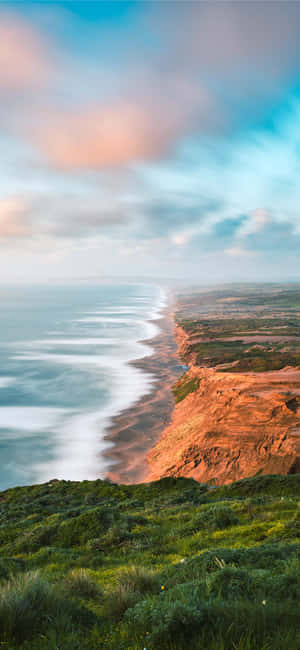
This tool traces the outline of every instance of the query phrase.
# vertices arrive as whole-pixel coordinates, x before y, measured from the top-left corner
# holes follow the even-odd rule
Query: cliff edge
[[[258,472],[265,474],[287,474],[300,472],[300,370],[290,369],[256,375],[245,375],[233,373],[218,373],[213,369],[192,367],[185,377],[189,380],[197,380],[199,386],[176,405],[171,423],[165,430],[160,440],[148,456],[150,471],[148,480],[154,480],[159,477],[180,476],[191,477],[201,482],[213,481],[218,484],[224,484],[243,478],[252,476]]]
[[[164,477],[191,477],[201,482],[211,482],[220,485],[258,474],[291,474],[300,472],[300,366],[296,365],[298,357],[293,357],[296,363],[278,369],[258,372],[240,372],[237,361],[213,366],[204,359],[202,366],[195,352],[209,339],[197,338],[196,328],[203,328],[203,321],[190,320],[187,326],[194,330],[192,336],[182,327],[176,326],[176,335],[180,353],[190,367],[188,371],[177,384],[175,388],[176,403],[171,422],[164,431],[162,437],[148,455],[149,472],[147,480],[154,480]],[[278,335],[270,330],[263,337],[268,339],[269,350],[257,345],[258,331],[250,332],[254,345],[250,344],[250,336],[245,337],[241,356],[244,364],[262,363],[258,353],[271,361],[278,352]],[[237,347],[236,339],[210,339],[209,345],[215,355],[213,341],[222,341],[222,355],[233,343]],[[287,353],[287,335],[282,344],[282,359],[285,360]],[[295,334],[292,343],[298,347],[298,317],[297,313],[297,339],[294,344]],[[272,320],[273,329],[280,330],[276,320]],[[213,327],[219,326],[220,321],[213,321]],[[264,333],[267,327],[263,321]],[[222,321],[222,327],[228,322]],[[246,319],[242,322],[245,328]]]

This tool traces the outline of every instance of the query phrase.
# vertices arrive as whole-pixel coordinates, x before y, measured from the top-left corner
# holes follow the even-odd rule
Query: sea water
[[[153,375],[131,365],[130,361],[150,355],[154,350],[144,341],[156,335],[158,328],[152,321],[159,317],[165,303],[165,295],[160,287],[148,284],[109,284],[96,286],[62,287],[0,288],[1,317],[0,329],[0,489],[21,485],[42,482],[55,478],[74,480],[92,479],[104,477],[110,464],[109,449],[112,444],[104,438],[114,416],[133,404],[150,391],[155,379]]]

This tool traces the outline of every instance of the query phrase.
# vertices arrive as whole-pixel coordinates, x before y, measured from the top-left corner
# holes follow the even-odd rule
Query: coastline
[[[106,460],[112,461],[105,477],[115,482],[124,484],[137,483],[145,481],[149,472],[149,467],[147,461],[147,455],[158,441],[162,433],[171,420],[174,407],[174,399],[172,389],[173,383],[184,373],[184,367],[179,357],[178,348],[174,333],[175,327],[171,305],[167,304],[163,309],[161,316],[153,321],[160,331],[154,338],[142,341],[153,348],[153,353],[143,358],[131,361],[130,365],[149,373],[155,378],[150,392],[143,396],[132,406],[125,410],[114,418],[105,436],[105,440],[114,444],[105,453]]]

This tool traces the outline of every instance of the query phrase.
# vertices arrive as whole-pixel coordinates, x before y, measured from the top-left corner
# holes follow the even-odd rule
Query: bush
[[[76,545],[83,545],[89,540],[100,536],[104,534],[112,524],[120,518],[119,510],[103,507],[93,509],[89,510],[62,523],[58,529],[56,539],[57,543],[65,547],[70,547]]]
[[[211,507],[200,513],[193,519],[192,525],[196,530],[205,528],[209,528],[213,530],[224,529],[229,527],[240,523],[238,518],[234,512],[230,507],[224,506],[214,506],[216,507]]]
[[[288,522],[285,526],[284,531],[284,535],[285,537],[285,533],[288,537],[300,538],[300,510],[298,510],[295,515],[293,519]]]
[[[22,551],[28,552],[36,550],[44,546],[50,546],[53,538],[54,538],[57,528],[58,527],[54,525],[50,526],[44,525],[40,525],[33,529],[34,530],[26,531],[20,539],[16,541],[16,545],[19,552]]]
[[[82,568],[72,570],[68,575],[65,582],[65,586],[68,592],[73,595],[79,597],[89,599],[102,599],[103,593],[100,587],[90,572]]]
[[[229,599],[250,598],[255,595],[255,582],[252,575],[246,569],[226,566],[224,568],[210,575],[207,580],[208,589],[211,596]]]
[[[108,547],[117,545],[121,544],[126,541],[130,540],[131,536],[130,532],[128,531],[126,522],[122,522],[122,523],[118,525],[116,524],[110,527],[107,531],[103,536],[101,541],[103,545]]]
[[[196,648],[222,648],[230,650],[235,647],[257,650],[263,648],[297,648],[296,641],[297,636],[298,614],[297,608],[285,604],[251,603],[247,600],[235,601],[216,599],[200,602],[197,590],[187,595],[182,593],[181,597],[174,601],[165,594],[147,599],[139,603],[125,614],[125,619],[132,633],[146,635],[150,642],[150,648],[173,648],[194,647],[193,641],[197,641]],[[284,643],[275,646],[272,640],[280,636]],[[290,630],[291,645],[284,644]],[[243,636],[248,638],[247,643],[239,645]],[[218,638],[221,644],[214,642]]]
[[[88,539],[87,546],[88,551],[94,551],[101,552],[104,550],[103,547],[103,543],[101,538],[93,538],[89,540]]]
[[[212,572],[216,572],[219,568],[215,558],[226,565],[232,565],[249,569],[268,569],[274,572],[283,565],[292,560],[300,552],[300,544],[264,544],[251,548],[219,548],[206,551],[195,557],[186,559],[184,563],[176,564],[163,571],[161,575],[162,583],[175,584],[182,582],[199,579]]]

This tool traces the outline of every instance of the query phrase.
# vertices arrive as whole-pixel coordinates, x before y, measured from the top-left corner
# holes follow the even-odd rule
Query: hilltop
[[[0,626],[2,647],[10,649],[37,650],[102,650],[130,650],[201,649],[275,650],[281,648],[296,650],[299,646],[299,511],[300,475],[255,477],[215,489],[186,478],[167,478],[154,483],[127,486],[101,481],[70,482],[53,480],[47,484],[10,489],[0,494],[1,525],[0,530]]]

